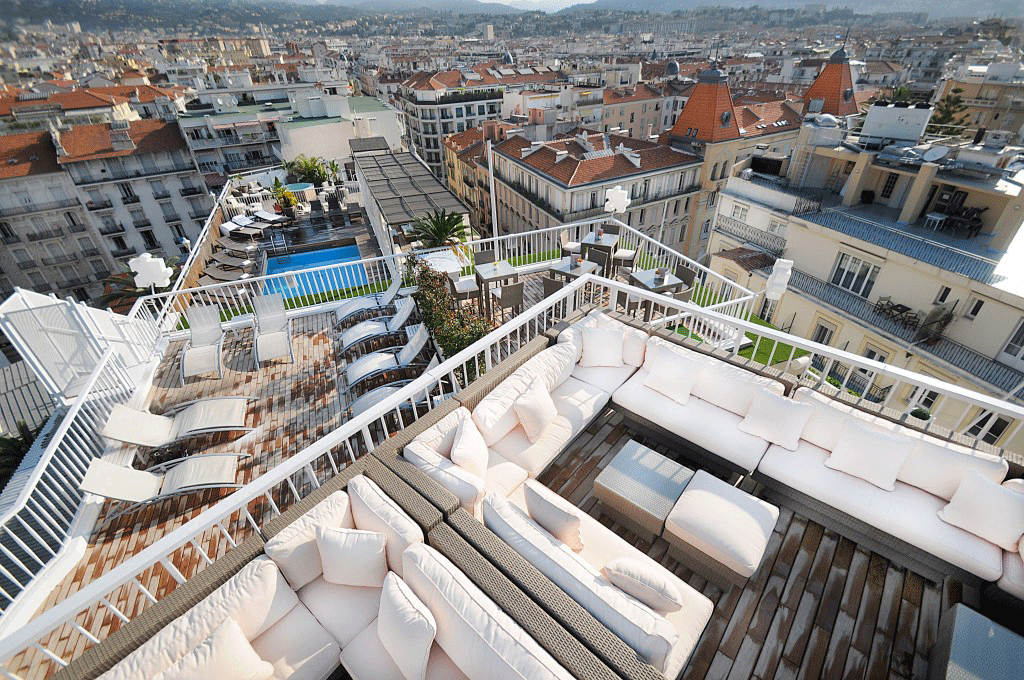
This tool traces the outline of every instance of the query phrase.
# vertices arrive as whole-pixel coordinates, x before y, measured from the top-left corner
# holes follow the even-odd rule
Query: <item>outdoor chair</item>
[[[114,404],[100,434],[110,439],[143,447],[160,448],[188,438],[217,432],[232,431],[250,431],[254,428],[245,426],[249,397],[212,397],[179,404],[161,415],[131,408],[122,404]]]
[[[633,268],[637,255],[637,249],[617,248],[612,252],[612,262],[613,266]]]
[[[586,260],[595,262],[599,264],[598,274],[602,276],[607,268],[610,254],[608,250],[601,249],[601,248],[593,246],[587,249]]]
[[[117,465],[99,458],[92,459],[79,487],[81,491],[112,500],[111,512],[103,521],[101,527],[129,512],[171,497],[195,493],[210,489],[242,487],[236,480],[239,457],[247,457],[247,454],[228,453],[224,454],[199,454],[173,460],[142,470]]]
[[[517,313],[521,313],[523,307],[525,282],[519,282],[505,285],[491,291],[492,297],[498,310],[513,309]]]
[[[230,269],[226,269],[222,266],[217,264],[211,264],[206,266],[203,273],[208,277],[221,282],[232,282],[252,277],[252,274],[246,272],[239,268]]]
[[[683,302],[690,302],[692,298],[693,290],[692,286],[675,292],[672,296],[675,300]]]
[[[186,378],[213,372],[217,373],[220,379],[223,374],[221,356],[224,337],[219,308],[214,305],[193,304],[186,311],[186,318],[189,325],[190,339],[182,350],[180,357],[180,370],[181,384],[184,385]]]
[[[459,272],[448,272],[449,281],[448,284],[449,290],[455,299],[457,303],[468,300],[474,300],[479,301],[480,288],[476,281],[475,276],[460,277]]]
[[[496,254],[494,250],[483,250],[477,251],[474,255],[474,263],[477,265],[496,262]]]
[[[257,365],[263,362],[287,356],[294,363],[292,341],[292,322],[287,316],[282,294],[277,293],[269,295],[263,295],[253,298],[254,317],[254,353]]]
[[[559,237],[562,256],[579,253],[582,247],[580,242],[572,241],[570,239],[568,229],[564,229],[559,232]]]
[[[396,309],[396,313],[391,318],[380,318],[361,322],[345,330],[341,337],[341,352],[346,352],[357,344],[372,338],[378,338],[396,333],[406,326],[416,307],[413,297],[402,298]]]
[[[674,272],[677,278],[681,279],[684,285],[692,288],[697,272],[682,264],[677,264]]]
[[[396,278],[383,293],[377,293],[351,298],[343,301],[340,306],[335,309],[335,328],[347,328],[354,324],[367,319],[386,315],[394,311],[394,304],[402,286],[401,280]]]
[[[549,297],[557,293],[565,286],[565,281],[548,276],[542,278],[544,295],[545,298]]]
[[[211,259],[216,262],[219,266],[224,267],[242,270],[248,270],[253,268],[257,265],[257,261],[246,258],[235,257],[224,252],[212,252]]]
[[[429,331],[424,323],[405,330],[409,335],[409,340],[404,346],[397,348],[391,348],[371,353],[359,358],[345,369],[346,380],[350,389],[361,381],[368,378],[380,371],[402,367],[411,365],[426,347],[430,339]]]

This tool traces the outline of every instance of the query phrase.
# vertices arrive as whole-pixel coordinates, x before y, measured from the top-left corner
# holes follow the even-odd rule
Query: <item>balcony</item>
[[[733,218],[722,215],[716,217],[715,229],[760,247],[776,257],[782,256],[785,250],[786,240],[778,235],[751,226]]]
[[[199,187],[185,187],[179,190],[180,195],[184,197],[193,196],[199,195],[203,193],[203,189]]]
[[[22,240],[18,235],[14,234],[8,236],[4,236],[2,239],[4,244],[10,245],[13,244],[18,243]]]
[[[230,160],[224,164],[230,171],[236,171],[264,167],[277,164],[276,160],[270,157],[262,156],[254,158]]]
[[[182,217],[176,214],[174,215],[164,215],[163,218],[165,223],[168,224],[180,223],[182,221]]]
[[[86,248],[81,251],[82,256],[89,257],[93,257],[98,256],[102,253],[99,249],[95,248]]]
[[[137,228],[143,228],[148,227],[152,225],[151,221],[147,218],[140,220],[133,220],[133,226]]]
[[[89,284],[92,282],[86,277],[78,277],[76,278],[69,279],[58,282],[57,286],[60,288],[74,288]]]
[[[77,198],[64,199],[42,203],[28,203],[12,207],[4,207],[0,208],[0,217],[6,217],[67,208],[79,206],[80,204]]]
[[[129,246],[123,249],[118,249],[113,251],[112,254],[113,257],[118,259],[135,255],[137,254],[137,249]]]
[[[128,196],[122,196],[121,200],[124,205],[130,205],[139,203],[141,199],[138,195],[132,195]]]
[[[38,263],[32,262],[18,262],[17,264],[20,270],[26,270],[38,268]]]
[[[61,264],[70,263],[75,261],[79,258],[74,254],[63,254],[61,255],[41,258],[42,264],[50,266]]]
[[[120,224],[115,224],[111,225],[101,225],[99,228],[99,232],[103,235],[111,235],[122,234],[126,231],[124,226]]]
[[[54,227],[47,231],[31,233],[27,234],[28,241],[32,242],[52,239],[59,238],[65,235],[64,230],[59,227]]]
[[[165,190],[160,192],[154,191],[153,193],[154,199],[159,200],[169,199],[171,196],[170,192]]]
[[[199,211],[190,211],[189,215],[191,219],[198,220],[204,220],[209,216],[210,212],[209,210],[201,210]]]
[[[194,171],[195,167],[190,163],[180,163],[161,167],[118,170],[108,170],[98,179],[89,174],[78,177],[74,180],[76,185],[87,185],[120,180],[184,172]]]
[[[1024,380],[1024,373],[996,362],[991,358],[941,335],[935,342],[916,340],[918,334],[917,330],[877,311],[875,303],[839,287],[818,279],[798,270],[794,269],[789,286],[834,308],[867,322],[879,331],[895,338],[905,344],[912,344],[913,349],[967,372],[993,386],[999,391],[1011,391]]]
[[[108,209],[112,208],[113,206],[112,202],[108,199],[104,199],[99,201],[95,201],[91,200],[86,202],[86,208],[90,211],[96,211]]]
[[[501,99],[503,96],[503,90],[499,88],[484,91],[446,94],[441,96],[437,99],[437,104],[443,105],[446,104],[472,102]],[[421,105],[431,103],[429,102],[415,102]]]

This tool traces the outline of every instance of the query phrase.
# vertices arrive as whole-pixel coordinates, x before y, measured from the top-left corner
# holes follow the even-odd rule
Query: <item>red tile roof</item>
[[[814,82],[804,95],[804,99],[808,104],[814,99],[820,99],[824,100],[823,106],[820,112],[840,116],[845,116],[858,113],[858,107],[853,94],[853,81],[849,63],[842,63],[831,60],[818,75]]]
[[[24,100],[19,100],[15,97],[0,97],[0,115],[11,115],[13,110],[28,109],[51,106],[64,111],[111,107],[129,101],[126,97],[108,94],[99,94],[93,93],[88,90],[81,89],[67,92],[55,92],[44,98]]]
[[[691,92],[688,100],[667,137],[676,138],[689,138],[708,143],[713,143],[740,138],[739,127],[736,117],[728,84],[724,77],[720,77],[713,71],[705,71]],[[723,119],[723,114],[728,114],[727,123]]]
[[[550,82],[562,79],[560,72],[547,70],[541,73],[521,74],[517,71],[522,68],[533,68],[520,65],[513,66],[505,65],[495,62],[487,62],[474,66],[471,70],[481,77],[477,79],[467,80],[459,70],[432,71],[418,71],[404,81],[403,85],[411,89],[422,90],[441,90],[462,87],[477,87],[484,86],[495,87],[507,84],[524,84]],[[501,69],[514,69],[516,74],[500,74]],[[488,70],[500,71],[497,77]]]
[[[68,155],[59,159],[59,163],[66,163],[87,160],[139,154],[164,152],[176,149],[187,151],[185,142],[176,123],[156,120],[142,120],[130,122],[129,135],[135,145],[136,149],[117,150],[113,149],[110,136],[110,128],[109,124],[79,125],[61,133],[60,141]]]
[[[629,102],[663,98],[662,93],[644,83],[640,83],[632,87],[622,88],[614,88],[606,89],[603,94],[604,105],[612,105]]]
[[[0,135],[0,179],[8,179],[40,174],[58,172],[56,153],[48,132],[33,132],[24,134]]]
[[[88,88],[88,91],[96,94],[107,95],[129,99],[137,97],[140,102],[146,103],[154,101],[158,97],[165,96],[173,99],[184,94],[188,89],[182,86],[158,87],[151,85],[117,85]]]
[[[493,147],[494,153],[500,153],[565,186],[577,186],[602,181],[607,181],[676,166],[700,163],[700,158],[653,142],[612,134],[590,133],[585,137],[595,152],[614,151],[621,145],[635,152],[640,160],[639,168],[622,153],[587,153],[591,150],[584,146],[577,137],[564,137],[543,143],[539,148],[523,158],[522,151],[531,147],[531,142],[524,137],[516,135]],[[567,152],[562,158],[557,155],[560,151]]]

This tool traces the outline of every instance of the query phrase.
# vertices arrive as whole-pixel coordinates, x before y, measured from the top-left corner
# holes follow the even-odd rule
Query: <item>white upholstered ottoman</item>
[[[715,583],[726,585],[744,585],[760,564],[779,515],[778,508],[746,493],[701,470],[695,473],[666,519],[663,536],[669,543],[669,553],[678,560]]]

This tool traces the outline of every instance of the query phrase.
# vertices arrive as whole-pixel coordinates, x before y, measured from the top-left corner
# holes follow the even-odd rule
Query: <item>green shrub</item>
[[[417,261],[412,264],[412,274],[418,288],[414,296],[424,322],[430,330],[434,339],[446,357],[451,357],[485,336],[494,328],[491,322],[474,311],[457,304],[448,287],[446,274],[434,270],[421,261]]]

